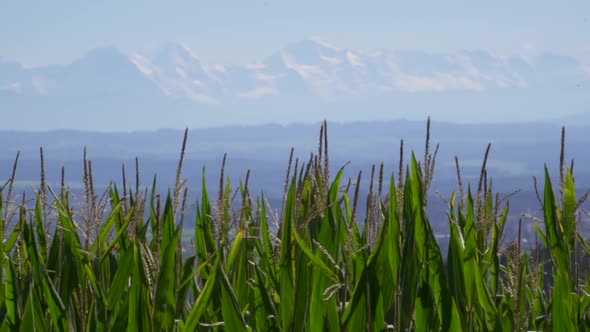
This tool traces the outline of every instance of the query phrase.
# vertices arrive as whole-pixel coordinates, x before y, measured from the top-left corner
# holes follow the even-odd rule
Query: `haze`
[[[423,120],[429,114],[436,120],[467,123],[544,121],[561,124],[586,122],[590,95],[590,27],[588,2],[501,1],[485,4],[462,1],[431,4],[407,4],[388,2],[348,4],[335,1],[321,2],[302,1],[292,4],[271,1],[225,2],[201,2],[103,1],[89,4],[70,3],[66,4],[9,2],[3,4],[0,13],[0,80],[1,129],[33,130],[76,129],[101,131],[153,130],[158,128],[213,127],[242,124],[317,122],[325,118],[340,122],[405,119]]]

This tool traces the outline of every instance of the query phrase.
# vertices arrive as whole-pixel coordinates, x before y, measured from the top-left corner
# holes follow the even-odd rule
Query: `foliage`
[[[580,274],[576,263],[578,248],[589,249],[576,231],[578,203],[571,169],[563,173],[558,198],[546,170],[543,206],[544,222],[537,230],[546,250],[524,251],[518,242],[502,247],[501,240],[509,209],[498,195],[494,196],[484,166],[477,194],[455,195],[449,200],[449,248],[440,248],[427,216],[427,190],[433,176],[435,155],[430,155],[427,142],[425,160],[421,165],[413,155],[410,164],[386,182],[381,171],[376,181],[373,167],[364,221],[357,221],[361,173],[355,183],[343,179],[343,169],[330,179],[326,124],[321,133],[319,152],[304,163],[290,160],[286,178],[284,203],[278,220],[274,220],[263,195],[254,200],[248,188],[248,179],[238,187],[239,209],[232,204],[232,185],[221,175],[218,199],[212,200],[203,174],[202,194],[196,205],[196,223],[192,244],[182,243],[187,192],[180,177],[184,152],[180,159],[176,188],[163,200],[157,195],[156,178],[150,191],[131,190],[123,179],[123,196],[114,184],[103,198],[94,193],[90,161],[85,161],[85,209],[76,209],[64,185],[57,195],[42,180],[34,208],[12,202],[10,185],[7,198],[0,197],[0,279],[0,331],[123,331],[172,331],[217,330],[240,331],[345,331],[381,330],[450,331],[581,330],[590,328],[590,276]]]

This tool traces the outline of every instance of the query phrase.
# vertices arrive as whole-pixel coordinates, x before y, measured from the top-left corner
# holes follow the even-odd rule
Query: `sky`
[[[209,62],[238,64],[258,61],[291,42],[315,36],[341,47],[364,50],[391,49],[405,49],[443,52],[480,49],[506,54],[548,51],[570,55],[585,63],[590,63],[590,0],[555,1],[414,1],[274,1],[270,0],[226,1],[153,1],[149,0],[57,1],[24,1],[3,1],[0,5],[0,58],[35,65],[54,63],[67,63],[98,46],[114,46],[126,52],[148,52],[167,42],[184,42]]]
[[[325,71],[315,76],[309,74],[309,68],[288,60],[291,72],[306,78],[307,95],[296,97],[299,79],[257,73],[254,80],[238,71],[226,77],[223,88],[197,75],[186,79],[186,71],[176,69],[156,78],[118,72],[113,67],[88,69],[93,79],[72,83],[58,73],[14,79],[9,75],[0,76],[0,103],[15,102],[0,109],[10,110],[8,129],[15,123],[29,124],[24,110],[45,116],[48,120],[38,121],[38,129],[57,128],[80,128],[87,115],[79,110],[94,104],[94,115],[102,119],[104,108],[118,113],[113,104],[131,115],[153,106],[153,113],[138,129],[179,125],[160,122],[162,106],[136,98],[140,104],[126,105],[136,99],[108,100],[101,107],[89,96],[140,91],[145,96],[166,95],[157,101],[172,103],[178,97],[187,104],[165,104],[186,115],[169,118],[183,122],[194,119],[197,110],[208,120],[197,125],[215,126],[248,120],[273,122],[316,121],[326,118],[348,121],[402,118],[423,119],[428,114],[451,121],[482,122],[491,121],[560,120],[565,116],[586,114],[590,117],[590,0],[551,1],[547,0],[489,1],[446,0],[442,1],[252,0],[183,1],[142,0],[60,1],[0,0],[0,62],[17,61],[27,70],[51,64],[68,64],[97,48],[114,47],[126,53],[143,74],[152,72],[144,60],[163,45],[180,42],[189,47],[208,68],[238,68],[216,65],[261,63],[290,44],[314,37],[344,50],[353,50],[366,55],[383,49],[417,51],[404,54],[435,54],[434,58],[416,59],[417,65],[429,68],[428,60],[436,68],[426,74],[412,68],[413,58],[403,63],[391,77],[397,94],[378,94],[382,99],[369,98],[372,93],[391,88],[377,73],[355,86],[354,72]],[[467,54],[488,54],[495,59],[540,59],[533,75],[519,69],[519,64],[510,62],[510,73],[499,67],[466,67],[458,74],[440,67],[435,59]],[[576,63],[576,71],[551,71],[564,64]],[[374,91],[362,90],[362,98],[352,99],[359,87],[370,86]],[[101,73],[109,70],[122,75],[113,81]],[[43,99],[45,95],[74,97],[63,99]],[[288,98],[312,104],[291,105]],[[372,113],[357,110],[368,106]],[[63,109],[63,115],[48,114]],[[96,129],[102,125],[87,120]],[[27,98],[30,91],[36,98]]]

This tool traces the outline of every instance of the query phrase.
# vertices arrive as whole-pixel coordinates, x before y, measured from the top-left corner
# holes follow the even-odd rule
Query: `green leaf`
[[[18,298],[19,295],[25,295],[23,294],[18,294],[17,287],[17,281],[13,265],[10,259],[5,260],[6,269],[7,273],[6,274],[5,295],[5,299],[4,303],[6,307],[7,313],[7,317],[6,321],[9,325],[8,326],[14,329],[18,329],[20,323],[19,319]]]
[[[176,311],[176,277],[177,273],[176,269],[177,261],[179,238],[179,230],[172,235],[163,251],[163,258],[160,263],[158,282],[156,287],[155,304],[155,316],[156,328],[159,330],[169,330],[173,328]]]
[[[329,277],[332,282],[336,283],[340,283],[338,276],[315,254],[311,250],[307,245],[304,240],[300,237],[295,229],[292,231],[295,239],[297,243],[302,250],[305,255],[311,260],[314,265],[318,268],[328,277]]]
[[[294,322],[295,296],[293,266],[294,258],[292,244],[293,246],[292,234],[295,204],[296,197],[294,184],[289,189],[286,205],[285,216],[282,226],[280,259],[279,262],[279,272],[281,310],[282,329],[285,331],[291,330]]]
[[[225,329],[229,331],[246,331],[248,330],[244,319],[241,313],[241,310],[236,296],[227,277],[219,265],[218,267],[219,271],[217,272],[221,282],[221,307]]]
[[[185,331],[197,331],[203,315],[208,308],[217,285],[219,279],[218,274],[218,270],[219,260],[216,261],[215,268],[211,271],[213,271],[209,276],[204,286],[202,291],[199,295],[187,319],[185,326]]]

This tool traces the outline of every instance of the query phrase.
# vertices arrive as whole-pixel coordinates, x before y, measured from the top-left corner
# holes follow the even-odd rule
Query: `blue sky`
[[[586,63],[590,63],[590,1],[469,1],[405,2],[383,1],[221,1],[116,1],[5,1],[0,4],[0,58],[15,60],[29,64],[66,63],[97,46],[114,46],[126,51],[150,51],[168,41],[183,41],[206,60],[224,63],[245,63],[259,60],[289,43],[316,35],[338,46],[355,49],[414,49],[430,51],[455,51],[463,49],[483,49],[506,54],[525,52],[549,51],[571,55]]]

